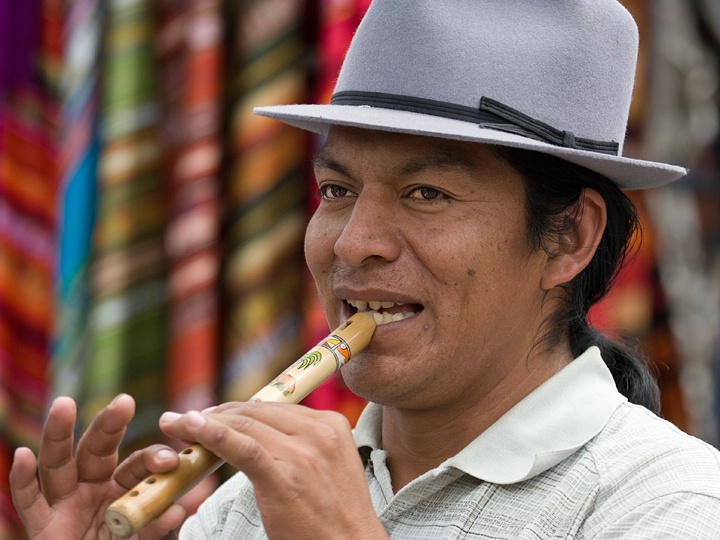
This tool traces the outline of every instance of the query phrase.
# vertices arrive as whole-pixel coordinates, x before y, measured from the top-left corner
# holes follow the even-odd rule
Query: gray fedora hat
[[[374,0],[355,34],[343,64],[330,105],[287,105],[256,108],[255,112],[322,135],[334,124],[516,147],[551,154],[603,174],[626,190],[660,186],[684,176],[685,168],[621,156],[634,82],[638,45],[638,28],[628,11],[616,0]]]

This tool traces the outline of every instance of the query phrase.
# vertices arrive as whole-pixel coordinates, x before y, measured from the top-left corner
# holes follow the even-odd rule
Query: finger
[[[76,416],[76,405],[72,399],[65,397],[57,397],[51,405],[42,434],[38,461],[40,482],[45,499],[51,507],[56,501],[66,498],[77,489],[77,471],[73,455],[73,447],[74,441],[73,432]]]
[[[9,477],[13,501],[18,514],[23,522],[28,533],[31,533],[34,528],[41,527],[50,520],[51,510],[39,488],[37,476],[37,461],[30,448],[17,448],[15,454]]]
[[[210,414],[223,414],[248,417],[270,426],[283,433],[290,435],[301,435],[306,434],[315,427],[331,426],[335,429],[345,430],[350,434],[352,426],[344,415],[331,411],[316,410],[300,405],[280,403],[252,401],[250,402],[242,402],[226,403],[215,408]]]
[[[132,488],[151,474],[167,472],[174,470],[179,465],[179,459],[177,453],[171,448],[164,445],[156,444],[135,452],[120,464],[116,470],[113,477],[116,482],[128,489]]]
[[[157,518],[144,527],[138,534],[139,540],[154,540],[165,535],[169,532],[174,530],[181,526],[185,518],[186,513],[183,507],[177,504],[174,504],[164,512]]]
[[[297,470],[298,464],[303,462],[309,478],[319,481],[328,473],[327,480],[332,481],[332,475],[328,467],[329,460],[345,472],[354,471],[364,477],[362,462],[358,454],[350,423],[344,415],[331,411],[320,411],[297,405],[274,403],[247,403],[238,405],[232,409],[223,409],[220,414],[205,415],[209,419],[216,419],[225,424],[233,431],[242,433],[250,437],[269,452],[275,465],[286,464],[281,481],[287,482],[287,470]],[[239,464],[234,463],[226,457],[220,456],[229,461],[239,468]]]
[[[183,414],[171,412],[166,412],[161,416],[159,424],[162,431],[169,437],[190,442],[199,442],[194,438],[198,428],[203,427],[208,418],[215,417],[219,423],[227,425],[233,430],[250,436],[257,439],[268,437],[276,437],[282,433],[245,414],[240,413],[238,408],[231,410],[226,410],[223,414],[202,413],[193,410]]]
[[[79,481],[86,481],[91,482],[108,480],[112,475],[117,465],[118,459],[118,450],[124,436],[127,426],[134,414],[135,407],[134,400],[128,394],[120,394],[94,418],[90,425],[79,441],[75,459],[77,467]]]
[[[345,416],[337,412],[317,410],[299,405],[261,402],[236,403],[233,408],[223,408],[219,413],[231,416],[234,420],[228,422],[249,435],[257,438],[262,434],[247,431],[248,427],[253,425],[242,419],[249,418],[254,420],[261,425],[270,426],[275,430],[298,439],[290,444],[297,445],[299,440],[306,441],[319,452],[329,452],[336,453],[341,446],[355,455],[356,448],[352,435],[352,426]],[[262,443],[266,443],[262,439],[258,439]]]
[[[163,415],[160,425],[161,429],[169,436],[197,442],[217,456],[245,473],[257,487],[280,486],[284,476],[278,463],[274,458],[275,454],[292,451],[291,437],[247,416],[202,414],[196,411],[190,411],[182,415],[172,413]]]
[[[276,455],[285,449],[297,447],[299,439],[307,441],[321,452],[335,452],[341,442],[356,453],[350,424],[343,415],[329,411],[318,411],[297,405],[257,402],[249,402],[223,406],[208,414],[191,411],[183,415],[176,413],[165,413],[160,420],[160,427],[169,437],[198,442],[204,446],[203,441],[196,438],[197,434],[195,429],[208,419],[212,418],[227,426],[234,432],[241,433],[250,437],[265,447],[272,448]],[[219,456],[238,468],[239,464],[216,453]],[[216,434],[217,438],[226,436],[223,429]],[[213,451],[215,446],[205,446],[208,450]],[[213,434],[205,433],[206,438]]]

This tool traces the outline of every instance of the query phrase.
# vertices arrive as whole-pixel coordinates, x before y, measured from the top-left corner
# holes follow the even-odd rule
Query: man
[[[321,203],[307,229],[305,252],[331,327],[358,311],[375,311],[381,321],[368,347],[342,370],[349,388],[370,401],[354,433],[339,414],[271,403],[231,403],[203,413],[164,414],[159,425],[171,437],[198,442],[242,471],[218,489],[183,527],[180,538],[634,538],[647,537],[720,538],[720,453],[653,415],[657,391],[640,360],[587,327],[587,310],[605,294],[637,226],[637,217],[621,189],[652,187],[675,180],[685,173],[678,167],[623,158],[621,152],[634,75],[638,36],[632,19],[616,0],[540,2],[533,0],[375,0],[355,37],[344,64],[332,104],[264,108],[258,112],[328,136],[314,163]],[[34,481],[36,460],[26,448],[18,451],[12,477],[16,504],[32,538],[105,538],[100,516],[111,500],[152,471],[171,470],[178,461],[167,449],[149,448],[115,469],[115,453],[134,406],[130,397],[120,396],[97,418],[72,455],[73,402],[61,397],[51,409],[39,459],[42,493]],[[181,509],[174,505],[138,536],[152,539],[182,521]]]

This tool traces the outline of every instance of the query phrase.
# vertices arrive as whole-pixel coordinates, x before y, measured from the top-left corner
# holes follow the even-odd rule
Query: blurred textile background
[[[0,538],[24,538],[10,501],[7,477],[14,449],[21,445],[36,449],[46,408],[56,395],[71,395],[79,402],[79,430],[120,391],[134,395],[139,411],[127,435],[127,451],[158,441],[157,420],[163,410],[202,409],[218,401],[245,399],[328,332],[302,258],[304,226],[317,201],[307,165],[320,140],[251,113],[257,105],[329,100],[344,52],[369,0],[0,0]],[[718,133],[718,63],[720,59],[720,10],[713,0],[624,0],[641,27],[641,57],[625,154],[690,166],[690,177],[674,186],[631,195],[641,210],[647,238],[607,299],[592,314],[595,324],[612,334],[639,343],[650,356],[661,383],[664,417],[714,445],[719,444],[720,360],[720,140]],[[353,422],[364,404],[333,377],[305,401],[309,406],[340,410]],[[202,492],[185,503],[192,509]]]

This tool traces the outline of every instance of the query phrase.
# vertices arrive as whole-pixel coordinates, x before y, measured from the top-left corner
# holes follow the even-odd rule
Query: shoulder
[[[720,497],[720,451],[708,444],[682,431],[672,424],[658,417],[643,407],[625,402],[619,406],[600,433],[587,446],[594,459],[603,483],[609,488],[634,479],[638,482],[649,481],[654,478],[662,478],[668,482],[656,489],[696,489],[711,495]]]
[[[720,531],[720,451],[700,440],[685,433],[641,406],[624,403],[613,414],[604,428],[585,448],[599,477],[593,511],[586,524],[588,530],[600,531],[604,534],[626,534],[641,530],[666,533],[681,525],[696,528],[700,531]]]

